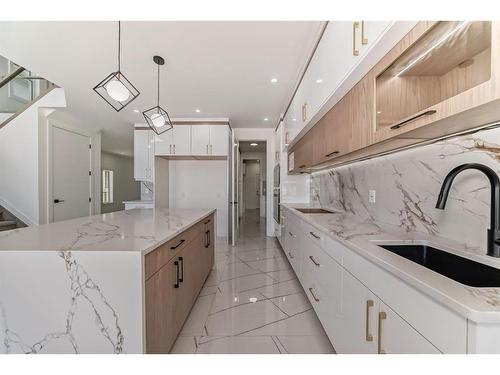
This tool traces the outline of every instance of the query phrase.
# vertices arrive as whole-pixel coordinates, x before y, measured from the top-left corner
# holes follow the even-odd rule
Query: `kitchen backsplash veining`
[[[451,191],[448,203],[444,211],[435,208],[436,202],[442,182],[450,170],[463,163],[481,163],[489,166],[500,174],[500,128],[493,128],[436,142],[431,144],[372,159],[335,168],[311,175],[311,202],[332,209],[341,209],[367,219],[398,226],[408,232],[421,232],[433,234],[465,243],[474,251],[480,253],[486,253],[486,233],[490,220],[490,185],[485,176],[477,171],[467,171],[458,176]],[[370,203],[369,197],[369,190],[376,190],[376,202]]]

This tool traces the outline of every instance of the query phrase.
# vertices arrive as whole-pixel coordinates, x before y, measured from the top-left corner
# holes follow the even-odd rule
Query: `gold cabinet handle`
[[[303,122],[307,121],[308,120],[307,113],[307,109],[308,105],[306,101],[302,106],[302,118]]]
[[[320,263],[316,261],[314,257],[313,256],[309,256],[310,260],[316,265],[314,266],[318,266],[319,268],[320,264]]]
[[[367,300],[366,303],[366,322],[365,326],[366,330],[366,340],[367,342],[371,342],[373,341],[373,337],[371,333],[370,332],[369,324],[370,318],[369,320],[370,314],[370,308],[374,306],[374,304],[373,300]]]
[[[320,300],[315,294],[312,287],[308,288],[311,295],[316,302],[319,302]]]
[[[369,39],[365,38],[365,34],[364,21],[361,21],[361,41],[362,45],[364,45],[368,44],[368,40]]]
[[[353,36],[352,38],[353,50],[352,52],[354,56],[358,56],[359,55],[359,51],[356,47],[356,32],[359,27],[359,22],[353,22]]]
[[[378,324],[378,354],[386,354],[385,350],[382,349],[382,321],[386,319],[388,317],[387,316],[386,312],[381,311],[380,313],[379,311]]]

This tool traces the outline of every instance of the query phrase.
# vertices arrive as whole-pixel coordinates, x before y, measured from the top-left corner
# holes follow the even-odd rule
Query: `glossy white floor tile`
[[[265,236],[265,223],[255,211],[247,213],[241,221],[240,236],[237,246],[233,247],[228,245],[223,238],[219,238],[216,248],[214,269],[208,278],[172,350],[176,354],[187,353],[267,354],[335,353],[304,292],[276,239]]]

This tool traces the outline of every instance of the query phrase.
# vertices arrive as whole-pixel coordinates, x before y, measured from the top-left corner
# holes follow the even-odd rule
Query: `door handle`
[[[174,261],[174,264],[176,268],[176,281],[174,285],[174,288],[179,288],[180,283],[179,278],[180,274],[179,276],[179,263],[178,261]]]
[[[367,342],[371,342],[373,341],[373,337],[371,333],[370,332],[369,324],[370,318],[369,320],[370,312],[370,308],[374,306],[374,304],[373,300],[367,300],[366,303],[366,320],[365,327],[366,331],[365,336]]]
[[[387,316],[386,312],[381,311],[380,313],[379,311],[378,328],[378,354],[386,354],[385,350],[382,349],[382,321],[386,319],[388,317]]]
[[[63,203],[64,201],[65,200],[55,199],[54,198],[54,203],[57,203],[55,204],[59,203]]]
[[[179,282],[183,282],[184,270],[184,268],[183,257],[179,257],[178,259],[180,264],[181,274],[180,272]]]

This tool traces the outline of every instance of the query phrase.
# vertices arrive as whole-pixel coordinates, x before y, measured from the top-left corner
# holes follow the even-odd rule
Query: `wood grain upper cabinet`
[[[294,173],[298,173],[307,172],[309,168],[313,165],[313,145],[314,141],[313,137],[309,137],[309,133],[301,139],[296,143],[291,151],[293,153],[293,157],[294,161],[292,170]]]
[[[374,138],[375,142],[405,135],[430,139],[487,123],[499,119],[500,111],[496,102],[500,97],[497,83],[500,78],[500,23],[487,21],[443,21],[441,22],[419,22],[374,68],[376,119]]]

